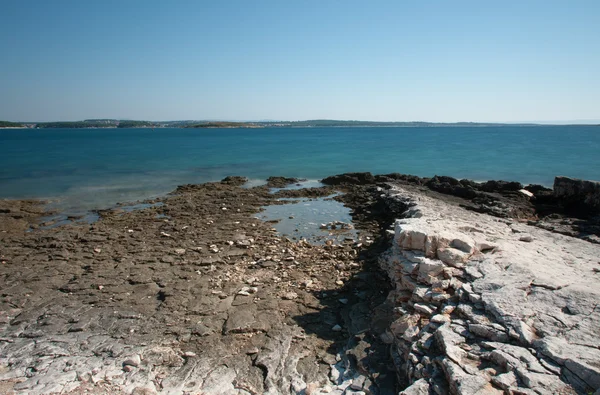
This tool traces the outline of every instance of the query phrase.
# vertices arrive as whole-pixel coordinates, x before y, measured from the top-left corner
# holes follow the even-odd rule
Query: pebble
[[[138,355],[134,355],[124,360],[123,363],[124,366],[130,365],[131,366],[137,367],[140,365],[141,361],[141,357]]]
[[[533,241],[533,237],[530,235],[524,235],[519,238],[519,241],[527,242],[531,242]]]
[[[452,305],[446,305],[441,309],[441,313],[444,314],[450,314],[455,310],[456,306]]]
[[[237,294],[239,295],[248,296],[257,292],[258,292],[258,288],[256,287],[242,287],[242,288]]]
[[[183,248],[177,248],[179,249],[175,249],[174,251],[177,255],[181,255],[185,254],[186,250]]]
[[[348,299],[344,298],[340,299],[339,298],[339,302],[345,305],[348,303]]]
[[[334,383],[338,383],[340,377],[340,373],[336,366],[333,366],[331,370],[330,376],[330,380]]]
[[[332,331],[336,332],[340,332],[342,329],[342,327],[338,324],[337,324],[331,328],[332,330]]]
[[[288,292],[283,295],[282,298],[286,300],[293,300],[297,298],[298,298],[298,294],[292,291],[290,292]]]
[[[431,315],[434,311],[433,309],[428,306],[421,304],[415,303],[413,307],[414,307],[415,311],[426,315]]]
[[[449,316],[441,314],[438,314],[431,317],[430,322],[437,323],[444,323],[451,322],[451,320]]]

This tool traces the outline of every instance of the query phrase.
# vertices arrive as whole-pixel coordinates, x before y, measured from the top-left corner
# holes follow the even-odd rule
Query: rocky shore
[[[243,177],[229,177],[221,182],[182,186],[168,196],[151,201],[141,210],[129,211],[117,208],[100,212],[100,219],[92,224],[73,223],[54,228],[38,227],[44,206],[34,201],[0,201],[0,393],[13,394],[265,394],[494,394],[600,393],[600,257],[597,184],[558,177],[554,190],[505,182],[476,183],[444,177],[426,179],[398,174],[375,176],[365,172],[325,178],[325,187],[271,191],[299,180],[280,177],[270,178],[268,186],[245,188]],[[288,203],[279,198],[328,196],[337,191],[344,193],[334,198],[350,207],[358,237],[319,245],[278,234],[269,223],[257,218],[262,206]]]

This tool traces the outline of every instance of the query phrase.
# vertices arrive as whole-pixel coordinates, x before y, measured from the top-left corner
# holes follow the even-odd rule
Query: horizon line
[[[426,121],[420,120],[404,121],[345,119],[323,118],[316,118],[300,120],[276,120],[270,119],[256,120],[237,120],[218,118],[212,119],[208,118],[202,119],[182,119],[160,120],[153,120],[130,118],[84,118],[86,119],[72,120],[38,121],[9,121],[0,119],[2,121],[25,124],[53,123],[66,122],[105,121],[129,121],[152,122],[217,122],[278,123],[289,123],[318,121],[341,122],[387,123],[416,123],[439,124],[459,124],[463,123],[482,124],[499,124],[506,125],[517,124],[558,126],[575,125],[596,125],[600,124],[600,119],[553,120],[519,121]]]

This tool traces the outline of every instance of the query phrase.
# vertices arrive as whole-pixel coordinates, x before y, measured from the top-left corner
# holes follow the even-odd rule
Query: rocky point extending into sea
[[[246,189],[244,177],[228,177],[220,182],[181,186],[170,195],[147,202],[138,210],[113,209],[98,211],[99,219],[91,224],[75,220],[61,226],[48,226],[43,201],[0,200],[0,393],[7,394],[355,394],[600,394],[600,183],[557,177],[553,189],[504,181],[475,182],[444,177],[423,178],[398,174],[351,173],[325,178],[322,187],[274,190],[298,180],[273,176],[266,185]],[[278,234],[271,223],[257,217],[264,206],[290,204],[281,198],[316,198],[331,196],[352,209],[353,224],[325,223],[322,232],[334,234],[338,228],[356,228],[354,237],[318,243]]]

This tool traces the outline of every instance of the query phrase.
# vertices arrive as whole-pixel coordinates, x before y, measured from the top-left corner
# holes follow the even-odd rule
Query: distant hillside
[[[19,127],[24,127],[24,125],[19,123],[12,122],[6,121],[0,121],[0,128]]]
[[[219,122],[212,121],[208,122],[189,125],[185,127],[192,128],[255,128],[262,127],[264,126],[258,123],[234,122]]]
[[[48,122],[37,123],[33,122],[20,123],[0,121],[0,127],[60,128],[266,128],[289,127],[504,127],[527,126],[553,126],[547,124],[543,125],[534,123],[522,123],[516,124],[465,122],[447,123],[425,122],[392,122],[348,120],[334,120],[322,119],[298,121],[252,121],[244,122],[201,120],[150,121],[141,120],[93,119],[89,119],[81,121]]]
[[[394,122],[372,121],[364,121],[352,120],[348,121],[342,120],[308,120],[304,121],[297,121],[263,122],[256,122],[263,126],[281,126],[304,127],[443,127],[455,127],[474,126],[478,127],[495,126],[517,126],[534,125],[532,124],[512,124],[490,123],[465,122],[447,123],[423,122],[418,121],[412,122]]]
[[[61,122],[49,122],[36,124],[36,128],[146,128],[159,127],[159,123],[155,122],[147,121],[123,120],[102,119],[90,119],[92,120]]]
[[[119,122],[117,126],[119,128],[146,128],[151,127],[149,128],[157,127],[158,123],[147,121],[130,121],[124,120]]]

